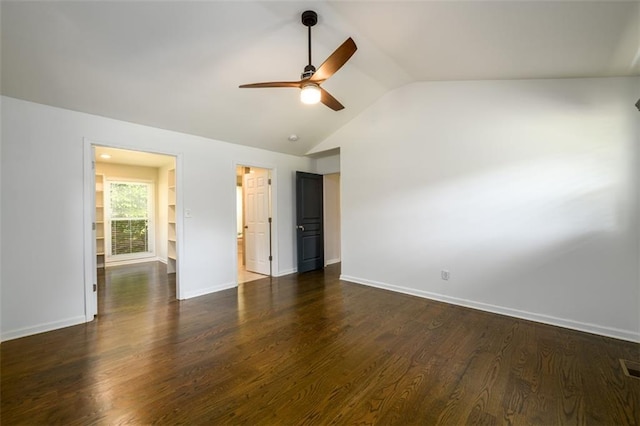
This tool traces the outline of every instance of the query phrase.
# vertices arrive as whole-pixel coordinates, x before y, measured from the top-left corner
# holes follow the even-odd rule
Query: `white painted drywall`
[[[323,205],[324,213],[324,254],[325,264],[331,264],[340,262],[340,192],[340,174],[337,173],[323,175],[323,185],[324,201]]]
[[[340,153],[316,158],[316,173],[326,175],[324,174],[340,173]]]
[[[313,171],[313,160],[256,149],[37,104],[2,96],[1,196],[2,204],[1,336],[4,340],[79,323],[85,321],[84,298],[83,167],[84,139],[121,148],[180,155],[179,169],[179,208],[192,210],[192,217],[183,219],[181,256],[179,260],[181,297],[188,298],[236,285],[236,189],[235,164],[254,164],[275,169],[273,191],[275,203],[273,232],[277,235],[273,274],[295,271],[294,196],[294,171]]]
[[[639,114],[633,105],[640,95],[640,78],[584,79],[415,83],[393,91],[321,144],[327,147],[340,146],[342,205],[342,278],[361,283],[630,340],[640,340],[639,219]],[[450,270],[450,281],[441,280],[442,269]]]

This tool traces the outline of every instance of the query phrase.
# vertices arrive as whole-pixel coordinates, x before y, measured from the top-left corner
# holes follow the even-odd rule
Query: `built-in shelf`
[[[175,262],[177,258],[176,251],[176,242],[174,241],[169,240],[168,243],[168,249],[167,253],[168,259],[168,267],[170,263],[171,264],[172,264],[174,268],[173,272],[175,272]]]
[[[169,222],[168,225],[168,240],[172,242],[175,242],[176,240],[176,226],[175,222]]]
[[[95,216],[96,254],[96,266],[100,268],[104,267],[105,263],[105,248],[104,213],[104,188],[105,182],[104,175],[100,174],[95,174],[95,204],[96,212]]]
[[[168,192],[167,196],[168,208],[168,219],[167,264],[167,273],[175,273],[177,266],[177,239],[176,216],[176,182],[175,169],[169,169],[167,177]]]

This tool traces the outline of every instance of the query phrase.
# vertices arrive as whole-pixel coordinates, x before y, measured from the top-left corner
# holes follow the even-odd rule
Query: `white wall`
[[[178,155],[179,209],[190,209],[193,217],[183,219],[181,255],[179,260],[181,297],[187,298],[236,285],[236,192],[235,163],[256,165],[274,169],[274,232],[277,236],[273,273],[280,274],[295,271],[294,196],[294,171],[313,171],[313,160],[266,151],[46,106],[2,96],[1,196],[2,207],[1,334],[3,340],[78,323],[85,321],[83,254],[83,209],[86,202],[83,198],[83,138],[122,148]]]
[[[321,174],[331,174],[340,172],[340,153],[320,157],[316,159],[316,173]]]
[[[341,246],[340,213],[340,173],[331,173],[323,176],[323,197],[324,201],[323,205],[324,213],[324,254],[325,264],[331,264],[340,262],[341,258],[340,251]]]
[[[412,84],[391,92],[316,148],[340,147],[342,195],[342,274],[348,280],[488,310],[631,340],[640,340],[639,227],[638,223],[640,114],[633,105],[640,94],[640,78],[614,78],[519,81],[433,82]],[[443,268],[451,272],[450,281],[440,279]]]

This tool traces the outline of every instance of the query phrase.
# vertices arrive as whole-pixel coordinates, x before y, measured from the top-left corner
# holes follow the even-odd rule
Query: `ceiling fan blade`
[[[321,102],[325,105],[332,109],[332,110],[337,111],[344,109],[344,106],[328,92],[324,89],[320,87],[321,93]]]
[[[271,82],[257,83],[240,85],[239,88],[284,88],[282,87],[300,88],[302,82],[300,81],[295,82],[291,81],[284,82]]]
[[[358,48],[352,38],[348,38],[345,42],[336,49],[322,64],[311,77],[310,80],[315,83],[321,83],[330,77],[344,65],[355,52]]]

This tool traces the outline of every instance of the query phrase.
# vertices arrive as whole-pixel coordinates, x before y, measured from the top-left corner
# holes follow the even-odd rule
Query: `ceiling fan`
[[[311,54],[311,29],[317,22],[317,15],[315,11],[308,10],[303,12],[301,18],[302,22],[308,29],[308,65],[306,65],[299,81],[267,82],[263,83],[245,84],[238,87],[243,88],[297,88],[301,89],[301,102],[308,104],[313,104],[321,102],[336,112],[345,108],[341,103],[325,90],[319,86],[330,77],[344,65],[355,52],[358,49],[355,43],[350,37],[341,45],[323,62],[321,66],[317,69],[312,65]]]

